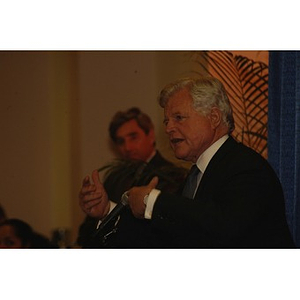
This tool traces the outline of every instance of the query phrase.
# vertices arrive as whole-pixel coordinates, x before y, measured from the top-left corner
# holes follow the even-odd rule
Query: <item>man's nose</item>
[[[127,140],[127,141],[124,142],[124,148],[127,152],[128,151],[132,149],[132,143],[131,142]]]
[[[170,121],[166,124],[165,128],[165,132],[168,134],[169,134],[174,131],[174,123],[171,121]]]

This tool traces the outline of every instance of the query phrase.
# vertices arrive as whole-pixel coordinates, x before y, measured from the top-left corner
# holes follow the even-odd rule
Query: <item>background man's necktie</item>
[[[183,190],[182,194],[183,196],[188,198],[193,199],[195,191],[197,187],[197,181],[198,175],[200,172],[196,164],[194,165],[193,165],[187,177],[186,183]]]

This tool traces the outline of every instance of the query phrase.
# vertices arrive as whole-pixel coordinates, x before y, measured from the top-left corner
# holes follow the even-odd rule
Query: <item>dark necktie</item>
[[[197,164],[193,165],[187,177],[186,181],[182,194],[183,196],[188,198],[193,199],[194,194],[197,187],[197,178],[200,171],[196,165]]]

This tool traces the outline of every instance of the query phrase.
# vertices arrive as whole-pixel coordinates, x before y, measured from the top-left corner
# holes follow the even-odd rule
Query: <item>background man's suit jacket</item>
[[[204,173],[194,199],[189,199],[162,192],[159,196],[153,210],[152,224],[161,234],[165,247],[202,248],[289,248],[294,246],[286,221],[284,197],[281,185],[275,173],[266,160],[254,151],[229,137],[229,139],[224,143],[211,160]]]

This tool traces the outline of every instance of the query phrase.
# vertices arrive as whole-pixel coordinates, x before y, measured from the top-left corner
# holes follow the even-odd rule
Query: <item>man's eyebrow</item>
[[[133,131],[128,133],[123,137],[118,137],[117,135],[117,139],[124,139],[124,137],[132,137],[138,135],[138,132],[137,131]]]
[[[131,132],[126,136],[132,136],[130,137],[138,135],[138,132],[134,131],[136,132]]]

